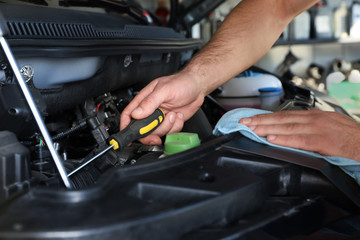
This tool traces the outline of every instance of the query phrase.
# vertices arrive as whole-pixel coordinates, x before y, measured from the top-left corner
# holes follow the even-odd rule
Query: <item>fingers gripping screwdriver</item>
[[[121,131],[113,135],[108,139],[110,146],[105,149],[68,174],[68,178],[69,177],[102,155],[111,149],[117,150],[120,149],[120,150],[130,143],[140,138],[146,137],[151,133],[163,122],[165,115],[163,111],[158,108],[149,116],[143,119],[138,120],[134,118],[127,127]]]
[[[165,115],[161,109],[157,108],[151,115],[143,119],[133,119],[127,127],[121,131],[117,133],[110,136],[109,140],[109,144],[112,145],[114,150],[122,149],[131,142],[140,138],[146,137],[151,133],[161,124],[164,119]]]

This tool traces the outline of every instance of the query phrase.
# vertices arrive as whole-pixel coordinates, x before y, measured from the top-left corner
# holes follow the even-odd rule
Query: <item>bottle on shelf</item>
[[[310,39],[310,35],[311,23],[310,13],[308,11],[304,11],[304,12],[300,14],[290,23],[289,28],[289,40],[306,40]]]
[[[316,4],[317,9],[314,21],[315,33],[315,37],[319,39],[326,39],[333,38],[333,12],[331,8],[327,5],[325,0],[321,1]]]
[[[334,37],[337,38],[344,38],[348,37],[348,9],[345,1],[342,1],[340,5],[334,12]]]
[[[167,1],[161,0],[156,4],[158,4],[157,8],[155,12],[155,15],[162,21],[163,25],[163,26],[167,26],[168,19],[170,12],[168,8],[167,7]]]
[[[350,30],[350,37],[359,38],[360,38],[360,3],[358,2],[354,2],[351,9],[350,25],[351,23]]]

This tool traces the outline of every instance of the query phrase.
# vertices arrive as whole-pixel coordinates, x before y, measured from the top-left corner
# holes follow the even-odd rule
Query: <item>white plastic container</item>
[[[334,37],[337,38],[344,38],[348,37],[348,11],[347,6],[345,1],[342,1],[340,5],[334,12]]]
[[[355,38],[359,38],[360,36],[360,3],[358,2],[354,2],[352,6],[351,12],[351,16],[350,23],[351,21],[350,32],[350,36]]]
[[[269,110],[271,111],[276,109],[280,104],[280,100],[283,94],[282,88],[261,88],[259,89],[260,97],[260,108],[265,110]]]
[[[221,93],[217,96],[217,100],[228,110],[241,107],[261,108],[261,102],[259,89],[264,88],[278,88],[282,89],[282,85],[280,80],[276,77],[272,75],[268,74],[255,73],[251,72],[249,73],[240,75],[232,79],[223,85],[223,89]]]
[[[355,69],[351,70],[351,71],[348,77],[348,81],[351,83],[360,83],[360,71],[356,69]]]
[[[326,88],[329,89],[330,85],[333,83],[339,83],[345,80],[346,78],[346,77],[342,72],[336,71],[331,73],[326,77]]]

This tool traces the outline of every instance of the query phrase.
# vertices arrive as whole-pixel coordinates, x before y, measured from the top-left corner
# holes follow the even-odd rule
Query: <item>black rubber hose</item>
[[[77,131],[86,126],[86,121],[81,121],[79,124],[65,131],[61,132],[53,137],[52,138],[53,141],[55,141],[63,138]]]

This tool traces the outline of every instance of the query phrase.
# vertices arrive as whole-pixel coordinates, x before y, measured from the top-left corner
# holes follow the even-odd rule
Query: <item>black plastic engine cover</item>
[[[29,161],[30,161],[30,151],[19,142],[14,134],[8,131],[0,131],[0,189],[0,202],[8,198],[8,197],[16,192],[26,189],[30,188],[30,181],[31,177]]]
[[[93,187],[78,191],[33,188],[23,195],[4,203],[0,203],[0,239],[178,239],[217,239],[221,238],[240,239],[250,239],[246,236],[269,236],[255,239],[289,239],[294,236],[303,235],[317,231],[335,221],[350,216],[359,214],[360,198],[357,184],[346,173],[324,161],[298,153],[266,146],[253,142],[238,135],[234,134],[207,141],[200,146],[188,151],[142,164],[117,169],[109,173]]]

